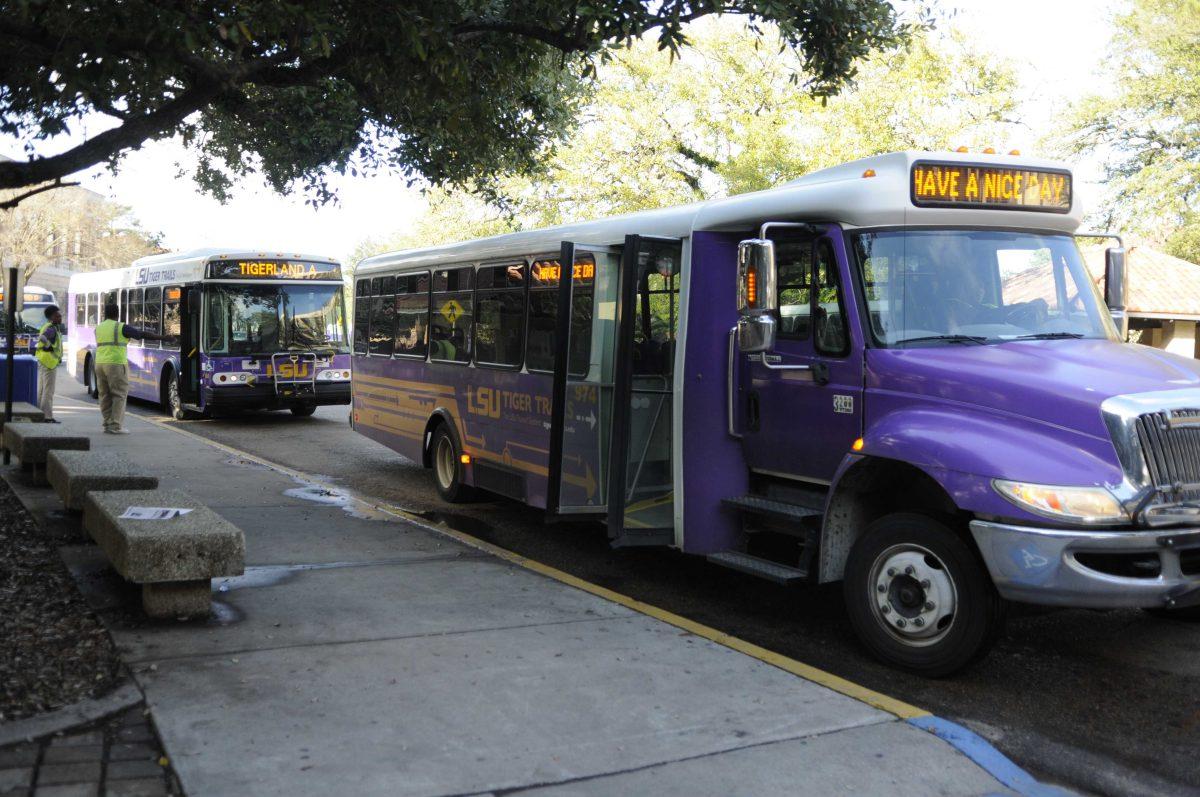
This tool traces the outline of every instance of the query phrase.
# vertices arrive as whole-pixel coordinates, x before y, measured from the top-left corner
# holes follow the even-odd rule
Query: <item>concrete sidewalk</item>
[[[246,532],[246,575],[214,582],[215,616],[206,623],[152,623],[139,616],[136,590],[120,582],[93,545],[64,547],[62,554],[109,627],[146,696],[152,717],[185,790],[190,794],[365,794],[440,795],[493,793],[582,794],[878,794],[899,789],[911,795],[1012,793],[995,777],[939,737],[884,711],[662,621],[501,560],[432,530],[152,422],[129,415],[129,437],[102,435],[95,406],[66,400],[55,414],[66,425],[90,432],[94,449],[121,451],[159,474],[162,486],[186,489]],[[44,524],[70,522],[52,491],[20,487],[20,495]],[[321,451],[313,451],[313,470],[321,469]]]

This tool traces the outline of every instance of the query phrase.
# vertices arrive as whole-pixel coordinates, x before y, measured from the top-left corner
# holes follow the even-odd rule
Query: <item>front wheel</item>
[[[473,489],[464,483],[464,469],[461,460],[461,453],[445,425],[439,425],[433,435],[431,442],[431,459],[437,491],[443,500],[452,503],[464,503],[472,500],[475,494]]]
[[[316,405],[294,405],[289,408],[292,414],[298,417],[308,417],[314,414],[316,410]]]
[[[850,620],[859,638],[876,657],[891,665],[928,677],[940,677],[956,672],[985,654],[1003,627],[1005,608],[987,573],[966,543],[943,524],[923,515],[899,513],[885,516],[874,522],[852,547],[846,566],[843,588]]]
[[[194,420],[203,416],[193,411],[186,410],[183,405],[179,388],[178,379],[172,370],[165,374],[165,387],[162,404],[164,413],[176,420]]]
[[[98,399],[99,395],[94,362],[90,358],[85,361],[84,378],[85,390],[88,396],[94,399]]]

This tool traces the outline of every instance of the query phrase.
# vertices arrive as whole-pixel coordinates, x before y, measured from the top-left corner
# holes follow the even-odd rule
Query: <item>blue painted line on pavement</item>
[[[977,734],[960,725],[936,716],[929,715],[906,720],[909,724],[933,734],[949,743],[1007,787],[1027,797],[1067,797],[1070,793],[1057,787],[1041,783]]]

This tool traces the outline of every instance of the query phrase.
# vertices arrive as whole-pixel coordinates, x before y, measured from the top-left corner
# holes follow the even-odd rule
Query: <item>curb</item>
[[[0,747],[27,741],[67,730],[74,727],[91,723],[140,704],[144,697],[139,687],[131,680],[127,680],[106,696],[82,701],[69,706],[30,718],[0,723]]]
[[[962,726],[936,716],[925,710],[802,662],[774,652],[726,633],[608,589],[451,528],[435,525],[411,511],[361,494],[354,490],[334,485],[308,474],[185,430],[172,421],[154,419],[132,415],[140,421],[158,426],[255,463],[298,481],[338,492],[361,504],[387,513],[523,568],[631,609],[746,655],[890,714],[899,720],[942,739],[1006,787],[1025,797],[1066,797],[1073,792],[1040,782],[980,736]]]

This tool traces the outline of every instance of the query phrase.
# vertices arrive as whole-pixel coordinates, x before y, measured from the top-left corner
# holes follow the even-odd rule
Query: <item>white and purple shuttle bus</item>
[[[319,405],[350,403],[350,357],[343,298],[341,263],[327,257],[241,250],[207,249],[143,258],[126,268],[74,275],[70,280],[67,313],[74,323],[65,356],[70,371],[95,396],[95,329],[107,304],[118,304],[122,322],[167,336],[164,341],[131,341],[129,348],[130,396],[161,404],[177,420],[233,409],[288,409],[300,416],[311,415]]]
[[[933,676],[952,672],[981,654],[997,635],[1009,602],[1097,608],[1140,607],[1182,619],[1200,619],[1200,363],[1122,340],[1124,251],[1109,249],[1103,297],[1075,242],[1083,212],[1068,168],[1059,162],[984,153],[898,152],[826,169],[769,190],[709,202],[369,258],[356,270],[352,423],[359,432],[430,468],[443,498],[460,501],[476,489],[508,496],[559,517],[602,519],[617,546],[664,545],[779,583],[841,581],[852,626],[872,653],[893,665]]]

